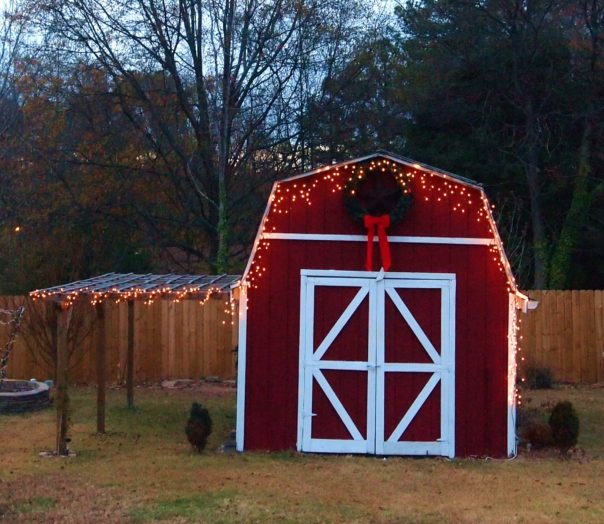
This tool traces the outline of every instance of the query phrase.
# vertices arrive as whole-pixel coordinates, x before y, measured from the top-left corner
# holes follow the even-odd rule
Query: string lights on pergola
[[[175,302],[186,300],[195,300],[202,306],[212,297],[228,297],[231,303],[230,312],[234,311],[231,290],[237,286],[241,278],[239,275],[200,275],[109,273],[70,283],[32,291],[29,295],[35,300],[53,302],[57,311],[57,334],[56,338],[57,370],[56,374],[57,434],[57,455],[67,455],[67,427],[66,412],[59,407],[65,404],[68,381],[67,373],[68,367],[67,334],[74,304],[85,302],[95,307],[97,323],[104,324],[106,303],[128,303],[128,333],[126,367],[126,380],[127,404],[130,409],[134,407],[133,379],[134,371],[134,304],[138,302],[148,305],[159,299],[166,299]],[[97,329],[96,351],[97,383],[97,432],[105,433],[106,365],[106,351],[105,328]]]
[[[111,273],[110,273],[71,283],[32,291],[29,295],[34,299],[50,299],[71,304],[78,300],[84,299],[95,305],[110,300],[118,303],[122,301],[139,300],[146,304],[150,304],[160,298],[166,298],[176,302],[183,300],[197,300],[203,305],[211,296],[229,293],[231,288],[240,280],[240,275],[198,275]]]

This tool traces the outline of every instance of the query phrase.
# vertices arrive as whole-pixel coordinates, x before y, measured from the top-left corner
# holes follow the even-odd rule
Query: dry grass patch
[[[529,392],[531,406],[546,405],[560,399],[570,399],[577,407],[582,423],[580,442],[586,455],[564,461],[555,454],[522,456],[513,461],[423,459],[304,455],[295,453],[224,455],[215,452],[234,425],[234,393],[211,389],[170,391],[137,389],[137,410],[126,410],[123,392],[109,392],[108,435],[95,435],[94,390],[85,388],[74,391],[72,447],[79,455],[71,459],[41,459],[37,452],[51,447],[54,439],[54,415],[52,411],[20,416],[0,416],[2,444],[0,451],[0,519],[9,522],[416,522],[604,522],[604,389],[587,388]],[[215,426],[206,452],[201,455],[191,452],[183,430],[190,406],[194,399],[209,407]]]

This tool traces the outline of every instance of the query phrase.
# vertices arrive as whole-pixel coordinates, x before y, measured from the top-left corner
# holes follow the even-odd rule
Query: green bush
[[[203,407],[200,403],[194,402],[192,405],[189,418],[185,427],[185,432],[189,441],[194,449],[200,452],[206,447],[208,438],[212,431],[212,421],[209,413],[207,409]]]
[[[579,418],[571,402],[567,401],[560,401],[554,407],[549,419],[549,424],[551,428],[553,443],[564,453],[577,444],[579,432]]]
[[[533,408],[528,408],[523,406],[517,410],[518,417],[517,422],[517,432],[520,439],[520,445],[526,447],[527,450],[543,448],[552,445],[552,436],[550,427],[547,421],[546,414],[541,410]]]

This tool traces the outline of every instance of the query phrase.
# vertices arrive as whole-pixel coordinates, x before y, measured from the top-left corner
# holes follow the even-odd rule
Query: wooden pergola
[[[128,305],[128,319],[126,373],[127,404],[129,408],[134,408],[134,301],[140,301],[148,304],[159,299],[168,299],[178,302],[182,300],[198,300],[202,305],[212,296],[230,294],[241,278],[240,275],[200,275],[109,273],[98,276],[62,285],[31,291],[30,296],[35,300],[42,300],[54,303],[57,311],[56,362],[57,428],[57,454],[65,455],[67,451],[67,416],[58,408],[65,402],[68,383],[68,364],[67,335],[71,319],[73,305],[77,302],[85,301],[95,306],[97,322],[105,323],[105,304],[110,301],[117,302],[126,301]],[[96,351],[97,403],[97,433],[105,433],[106,375],[106,350],[105,329],[97,329]]]

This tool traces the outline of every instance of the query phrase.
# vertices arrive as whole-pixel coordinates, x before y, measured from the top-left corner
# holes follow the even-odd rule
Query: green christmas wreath
[[[344,202],[347,212],[354,218],[363,223],[365,215],[376,216],[390,215],[390,224],[395,224],[403,218],[413,202],[413,197],[410,187],[408,177],[395,163],[385,159],[381,159],[350,166],[349,173],[349,178],[344,187]]]

